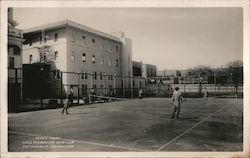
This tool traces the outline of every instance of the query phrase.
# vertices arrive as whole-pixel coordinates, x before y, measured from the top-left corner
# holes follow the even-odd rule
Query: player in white
[[[172,119],[176,118],[175,117],[175,112],[177,112],[177,116],[176,119],[180,118],[179,117],[180,110],[180,106],[183,101],[183,98],[181,92],[179,91],[179,87],[176,87],[174,93],[173,91],[172,102],[173,112]]]
[[[205,98],[203,99],[207,99],[208,93],[207,89],[208,88],[204,87],[204,93],[203,91],[204,95],[203,97]]]

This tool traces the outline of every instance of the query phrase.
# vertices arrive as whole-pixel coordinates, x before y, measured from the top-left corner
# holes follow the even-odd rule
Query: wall
[[[108,80],[108,75],[112,75],[121,76],[121,43],[113,40],[108,39],[104,37],[98,36],[94,34],[86,32],[82,30],[71,27],[69,27],[67,34],[67,71],[72,72],[80,72],[80,85],[87,85],[91,89],[91,73],[93,73],[93,78],[92,83],[99,88],[102,86],[107,88],[109,85],[113,85],[114,80]],[[67,83],[73,85],[78,83],[78,77],[70,74],[68,74]],[[84,72],[88,74],[88,79],[82,79],[81,77]],[[95,63],[92,62],[93,54],[95,57]],[[96,80],[94,76],[95,71],[98,75]],[[83,63],[83,53],[85,53],[85,60]],[[120,86],[117,78],[116,86]],[[72,60],[72,55],[75,55],[75,60]],[[100,77],[100,72],[103,76],[101,81]],[[116,65],[116,60],[118,60],[118,68]],[[117,45],[119,49],[118,53],[116,49]],[[72,41],[72,37],[74,37],[74,42]],[[106,76],[106,82],[103,81]],[[92,42],[92,39],[94,39],[95,43]]]

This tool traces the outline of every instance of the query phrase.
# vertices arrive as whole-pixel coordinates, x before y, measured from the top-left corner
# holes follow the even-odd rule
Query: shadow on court
[[[243,103],[242,99],[226,99],[210,98],[206,100],[200,99],[190,99],[181,106],[181,111],[179,120],[171,119],[172,111],[169,98],[144,98],[143,101],[137,99],[98,104],[94,106],[77,106],[69,108],[69,115],[61,115],[61,109],[44,110],[13,114],[9,114],[8,119],[8,147],[9,151],[242,151],[243,147],[243,123],[242,121]]]

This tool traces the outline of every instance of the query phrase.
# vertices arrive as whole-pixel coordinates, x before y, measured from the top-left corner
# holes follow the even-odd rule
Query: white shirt
[[[174,91],[172,98],[174,104],[176,104],[177,102],[178,105],[182,102],[183,98],[180,91]]]

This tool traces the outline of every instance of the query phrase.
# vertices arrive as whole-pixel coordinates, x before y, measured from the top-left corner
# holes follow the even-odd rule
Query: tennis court
[[[70,115],[61,115],[61,109],[53,109],[38,111],[19,113],[10,113],[8,119],[9,133],[8,131],[9,151],[135,151],[133,152],[142,151],[243,151],[243,99],[215,98],[208,98],[207,100],[200,98],[187,98],[184,102],[181,108],[180,119],[171,119],[172,111],[170,104],[170,98],[145,98],[141,100],[137,99],[128,100],[71,107],[69,110]]]

